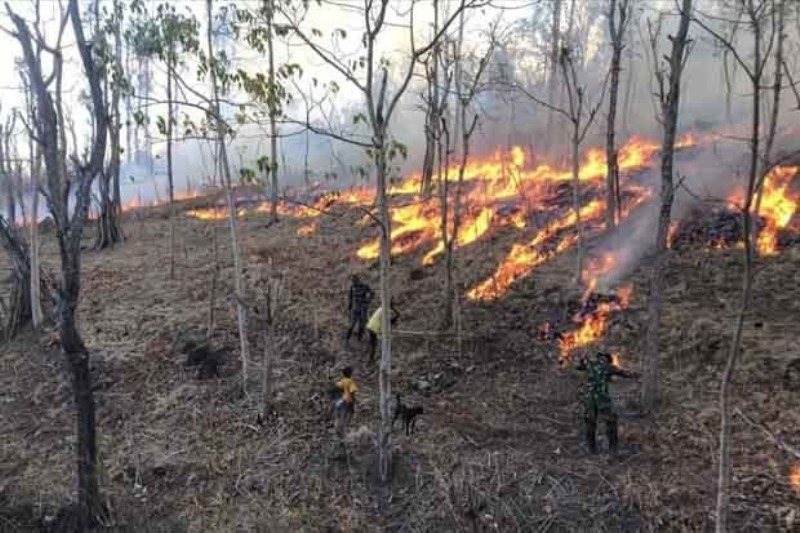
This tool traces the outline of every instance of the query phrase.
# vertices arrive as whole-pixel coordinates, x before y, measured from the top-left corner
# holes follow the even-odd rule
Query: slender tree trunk
[[[577,260],[576,281],[580,282],[582,276],[585,253],[585,247],[583,230],[580,211],[581,193],[579,169],[580,129],[580,118],[578,117],[573,124],[571,163],[572,175],[573,208],[575,215],[575,224],[577,236]]]
[[[30,230],[30,257],[31,279],[30,292],[32,321],[34,328],[38,329],[43,324],[43,314],[41,306],[41,285],[39,251],[39,179],[41,168],[41,158],[39,150],[35,147],[32,138],[29,142],[29,149],[31,161],[32,212]]]
[[[556,101],[558,68],[561,43],[561,22],[562,0],[554,0],[551,27],[551,36],[549,60],[548,91],[548,102],[552,104]],[[551,146],[549,139],[551,139],[556,117],[554,110],[548,110],[547,127],[547,131],[552,134],[545,136],[546,142],[545,150],[549,150]]]
[[[391,339],[391,289],[389,275],[391,243],[390,234],[390,214],[388,205],[387,188],[386,133],[384,125],[379,125],[375,137],[375,159],[378,194],[378,214],[381,225],[380,248],[380,296],[383,312],[381,316],[381,356],[379,376],[381,424],[379,438],[379,467],[380,477],[383,482],[388,482],[391,477],[392,454],[391,445],[391,423],[392,419],[391,400],[392,396],[391,385],[392,352]]]
[[[660,94],[661,119],[664,129],[661,160],[661,204],[655,248],[654,264],[651,274],[648,308],[649,320],[646,333],[641,398],[643,409],[652,410],[659,397],[659,344],[661,321],[663,273],[664,256],[666,252],[672,205],[674,197],[673,174],[674,149],[679,111],[681,80],[686,54],[687,37],[693,0],[682,0],[682,10],[679,28],[676,36],[671,39],[672,47],[669,63],[669,71],[668,94]],[[658,52],[654,44],[653,56],[658,58]]]
[[[310,131],[306,128],[305,137],[304,166],[304,182],[307,188],[310,186],[309,160],[310,144]],[[310,110],[306,102],[306,124],[310,124]]]
[[[784,0],[776,0],[775,9],[778,10],[777,35],[778,40],[775,55],[775,67],[772,97],[772,106],[762,160],[761,171],[759,172],[754,211],[755,217],[759,216],[763,193],[763,187],[766,176],[770,169],[772,152],[778,124],[781,98],[784,55],[785,27],[785,15],[786,9]]]
[[[449,296],[454,292],[452,240],[449,234],[449,224],[448,220],[449,212],[449,149],[450,143],[449,132],[443,120],[442,131],[444,139],[439,138],[439,170],[441,193],[441,225],[442,241],[445,252],[445,278],[443,304],[442,329],[448,329],[452,326],[453,308],[453,299]]]
[[[121,87],[118,82],[113,99],[113,105],[115,132],[114,136],[116,148],[112,147],[113,169],[112,175],[113,199],[113,225],[117,243],[125,240],[122,227],[122,215],[121,182],[120,178],[122,157],[120,153],[122,124],[120,106]],[[115,49],[115,57],[120,73],[127,72],[123,70],[123,41],[121,28],[122,24],[122,7],[119,0],[114,0],[114,7],[116,18],[114,27]],[[126,124],[126,132],[128,144],[126,157],[130,159],[130,125]],[[126,94],[127,108],[128,114],[127,118],[130,122],[130,96]]]
[[[732,469],[730,453],[731,427],[731,387],[740,353],[740,347],[744,321],[750,304],[752,288],[752,264],[754,256],[752,242],[752,211],[755,188],[758,180],[761,118],[761,80],[762,68],[761,31],[760,22],[751,15],[754,49],[754,66],[752,80],[752,114],[749,169],[743,209],[744,273],[741,304],[736,321],[731,345],[720,385],[720,409],[721,413],[719,451],[719,465],[716,510],[716,533],[725,533],[729,530],[728,523]]]
[[[617,14],[617,0],[611,0],[609,10],[609,29],[612,41],[612,56],[610,78],[610,85],[606,151],[607,161],[606,205],[606,231],[612,230],[615,226],[616,210],[617,212],[616,201],[618,194],[617,188],[619,181],[618,155],[615,136],[616,128],[617,108],[624,35],[628,8],[628,0],[622,0]]]
[[[169,279],[175,280],[175,256],[176,240],[175,236],[176,210],[174,194],[173,161],[173,74],[175,52],[173,47],[170,46],[167,69],[167,112],[166,135],[167,166],[168,188],[170,211],[170,223],[169,252],[170,256]]]
[[[271,223],[278,223],[278,166],[277,129],[276,122],[279,109],[278,95],[275,72],[273,42],[274,36],[273,30],[274,0],[267,0],[267,37],[268,53],[269,71],[270,93],[269,97],[270,101],[269,109],[270,117],[270,162],[271,184],[271,210],[270,219]]]
[[[220,114],[219,91],[216,75],[216,68],[213,45],[213,0],[206,0],[207,16],[207,42],[213,98],[213,108],[217,130],[219,153],[228,210],[228,216],[231,235],[231,243],[234,266],[235,295],[237,300],[237,319],[240,342],[240,354],[242,362],[242,377],[243,391],[247,394],[249,352],[248,329],[248,319],[245,304],[245,295],[241,253],[237,233],[237,216],[232,187],[232,179],[225,138],[226,134],[226,127]]]

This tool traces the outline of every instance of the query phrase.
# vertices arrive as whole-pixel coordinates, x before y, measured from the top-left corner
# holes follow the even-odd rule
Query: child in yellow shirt
[[[349,366],[344,368],[342,372],[343,376],[335,385],[343,394],[336,404],[336,412],[337,428],[341,430],[349,421],[354,412],[354,406],[356,399],[357,386],[352,378],[353,368]]]

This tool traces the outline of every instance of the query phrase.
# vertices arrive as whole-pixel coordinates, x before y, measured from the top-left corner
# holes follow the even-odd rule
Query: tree
[[[426,197],[430,194],[432,186],[432,180],[437,151],[437,146],[440,136],[440,126],[448,91],[440,91],[440,82],[441,44],[437,42],[428,56],[422,63],[425,69],[427,94],[426,101],[426,114],[424,131],[426,142],[422,168],[421,193]],[[438,32],[439,22],[439,0],[433,0],[433,31],[434,35]]]
[[[244,30],[246,43],[250,46],[268,57],[268,74],[266,78],[260,73],[253,77],[240,68],[234,77],[242,89],[259,103],[265,104],[269,128],[270,152],[265,169],[269,175],[268,187],[270,192],[270,225],[278,222],[279,179],[278,150],[277,143],[279,135],[277,124],[283,113],[282,103],[291,99],[280,80],[286,78],[294,72],[294,64],[278,67],[275,60],[274,43],[277,36],[285,35],[285,29],[275,24],[276,5],[274,0],[265,0],[259,9],[252,11],[242,8],[235,10],[234,30],[238,34]],[[306,109],[309,113],[308,101]]]
[[[29,25],[6,4],[6,9],[15,27],[14,36],[21,45],[36,106],[36,121],[31,124],[36,141],[41,147],[45,166],[47,202],[55,223],[61,266],[61,280],[50,290],[61,345],[70,368],[77,414],[78,504],[81,531],[90,528],[104,512],[96,468],[97,462],[95,408],[89,364],[89,354],[76,327],[75,314],[80,292],[81,239],[90,201],[91,186],[95,178],[102,173],[108,132],[107,116],[102,90],[100,72],[93,54],[91,41],[85,37],[77,0],[70,0],[60,25],[58,44],[68,21],[71,21],[81,62],[89,85],[95,127],[86,163],[81,163],[75,157],[72,175],[66,174],[66,148],[64,144],[62,95],[60,89],[62,55],[60,47],[53,48],[45,44],[37,26],[33,36]],[[42,70],[42,57],[34,49],[39,45],[53,57],[53,73],[46,77]],[[75,203],[71,213],[69,207],[69,192],[75,194]],[[56,91],[50,90],[55,80]]]
[[[608,12],[609,33],[611,41],[612,51],[607,129],[606,155],[607,159],[606,210],[606,230],[614,229],[616,216],[619,216],[620,202],[618,155],[615,136],[616,132],[617,109],[622,53],[625,46],[624,38],[631,15],[632,7],[629,0],[610,0]]]
[[[148,15],[142,0],[135,0],[131,9],[140,16],[130,31],[129,36],[138,55],[155,58],[162,62],[166,71],[166,103],[167,109],[166,118],[158,117],[157,126],[160,133],[166,136],[166,151],[168,190],[170,210],[170,260],[169,277],[174,280],[175,272],[175,235],[176,213],[173,168],[173,148],[176,106],[175,86],[179,68],[185,63],[184,56],[188,53],[196,53],[199,48],[197,20],[193,17],[178,13],[174,6],[166,3],[158,5],[154,17]],[[137,120],[143,121],[141,114]]]
[[[410,20],[409,43],[409,64],[400,71],[400,76],[393,95],[389,90],[389,59],[379,56],[377,45],[378,39],[388,27],[386,18],[390,0],[364,0],[363,9],[365,29],[361,42],[365,54],[356,60],[341,58],[318,43],[317,38],[322,36],[322,32],[313,28],[309,34],[300,23],[309,6],[305,5],[279,6],[280,11],[286,18],[291,34],[298,37],[312,52],[346,80],[364,99],[365,113],[354,116],[354,122],[367,122],[372,135],[369,141],[342,137],[309,125],[313,131],[325,133],[365,149],[375,168],[378,211],[376,219],[380,227],[380,295],[382,307],[388,311],[382,314],[381,357],[379,374],[381,423],[378,436],[380,477],[385,483],[391,477],[391,367],[392,363],[390,314],[391,290],[389,277],[390,255],[390,221],[387,191],[390,161],[394,157],[405,152],[405,148],[391,138],[389,126],[398,104],[409,85],[419,59],[429,52],[465,9],[481,4],[476,0],[460,0],[436,33],[425,46],[418,48],[415,41],[414,13],[417,2],[412,0],[408,14]],[[347,39],[345,30],[335,29],[332,34],[339,39]]]
[[[776,35],[775,26],[769,31],[770,24],[775,24],[774,10],[776,5],[783,10],[783,4],[770,0],[737,0],[732,3],[733,16],[728,18],[731,28],[731,35],[723,35],[707,21],[718,19],[703,14],[693,17],[693,21],[710,35],[727,50],[735,63],[745,74],[751,86],[751,117],[749,142],[748,166],[741,208],[744,270],[741,301],[720,385],[720,426],[716,513],[716,531],[720,533],[728,531],[728,519],[732,470],[730,454],[731,428],[731,384],[740,354],[743,326],[752,295],[754,254],[753,239],[753,211],[756,192],[763,169],[764,155],[761,151],[761,111],[763,91],[763,78]],[[743,48],[737,41],[737,30],[743,25],[748,29],[752,38],[752,54],[749,58],[743,54]],[[783,24],[782,17],[778,17],[777,24]],[[782,45],[776,49],[782,54]]]
[[[23,68],[20,68],[20,78],[24,89],[25,99],[25,111],[24,115],[20,112],[21,121],[26,124],[29,158],[30,186],[32,198],[30,231],[29,232],[30,251],[29,256],[31,317],[34,328],[39,328],[43,322],[43,314],[41,304],[41,283],[39,253],[39,224],[38,220],[40,195],[40,179],[42,163],[42,151],[40,146],[36,143],[31,131],[29,124],[33,124],[36,119],[36,111],[28,78]],[[37,5],[37,19],[38,17],[38,2]]]
[[[661,200],[650,281],[650,290],[648,304],[648,323],[646,331],[641,400],[644,410],[653,409],[658,397],[659,357],[659,334],[661,325],[662,291],[664,272],[663,264],[668,244],[668,237],[674,194],[674,152],[679,111],[681,79],[691,47],[688,35],[692,6],[692,0],[682,0],[680,21],[677,35],[668,37],[672,46],[669,58],[662,64],[659,58],[660,19],[655,31],[650,26],[650,40],[659,109],[659,120],[663,129],[663,136],[661,154]]]
[[[219,157],[226,197],[234,267],[235,294],[237,301],[237,321],[240,339],[240,356],[242,360],[242,375],[243,391],[247,394],[249,350],[247,310],[245,304],[245,291],[243,267],[237,232],[237,213],[233,195],[231,170],[228,155],[226,139],[230,131],[221,114],[220,103],[220,90],[218,80],[218,76],[225,73],[225,65],[216,59],[213,44],[213,0],[206,0],[207,28],[207,52],[202,65],[203,70],[210,76],[212,91],[212,99],[206,101],[209,105],[207,113],[211,119],[215,131]]]
[[[457,104],[457,110],[460,124],[462,124],[460,141],[461,145],[457,183],[453,203],[453,218],[451,236],[443,236],[445,244],[445,298],[443,322],[446,328],[455,321],[454,311],[457,297],[454,271],[455,270],[454,244],[458,243],[461,218],[463,191],[463,183],[470,152],[470,140],[478,122],[478,113],[473,113],[472,117],[468,117],[468,113],[471,109],[475,97],[479,90],[482,77],[496,46],[497,38],[496,33],[497,27],[496,23],[489,32],[488,37],[489,42],[483,56],[471,58],[474,64],[474,70],[469,74],[464,74],[463,64],[467,58],[461,57],[460,46],[456,46],[457,50],[455,57],[457,75],[455,81]],[[448,232],[445,216],[445,222],[444,233]],[[460,27],[459,34],[464,31]]]
[[[121,153],[121,134],[122,124],[120,106],[120,101],[123,91],[128,91],[122,61],[122,39],[123,7],[120,0],[114,0],[111,13],[107,17],[101,30],[100,24],[99,1],[94,2],[96,34],[93,39],[98,45],[95,49],[100,57],[98,66],[106,82],[104,94],[112,97],[107,110],[109,130],[109,161],[104,173],[98,178],[100,206],[98,221],[98,231],[95,248],[104,249],[122,241],[123,235],[120,217],[122,211],[120,185]],[[113,36],[113,53],[110,48],[106,35]]]
[[[578,252],[576,268],[576,281],[581,281],[585,252],[582,224],[580,214],[580,179],[579,170],[581,145],[595,119],[604,98],[608,77],[604,78],[600,96],[593,106],[587,98],[585,86],[581,85],[570,47],[564,46],[561,50],[559,61],[566,91],[567,101],[566,108],[541,99],[523,87],[518,83],[514,82],[514,87],[534,102],[560,115],[567,120],[571,127],[570,135],[573,209],[575,214]]]

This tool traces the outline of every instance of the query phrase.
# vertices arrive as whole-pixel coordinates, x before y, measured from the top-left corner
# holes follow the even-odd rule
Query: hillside
[[[372,429],[377,422],[377,374],[355,342],[349,351],[342,348],[348,274],[359,271],[376,287],[377,267],[356,257],[356,250],[376,234],[357,209],[346,207],[316,219],[314,231],[296,234],[308,221],[287,216],[277,227],[267,227],[259,216],[244,217],[242,227],[251,287],[272,259],[273,268],[287,275],[287,297],[278,328],[281,350],[275,369],[275,415],[263,426],[256,424],[257,397],[244,398],[239,391],[239,362],[226,223],[180,216],[177,280],[168,280],[168,223],[157,209],[126,223],[127,242],[114,250],[85,253],[79,323],[94,358],[103,485],[122,531],[339,530],[447,531],[704,530],[712,526],[718,420],[717,387],[740,295],[741,251],[691,246],[669,252],[662,343],[664,405],[655,417],[636,416],[637,383],[621,381],[612,386],[621,408],[621,454],[590,456],[583,445],[579,373],[558,366],[558,341],[537,337],[537,328],[579,303],[582,290],[570,283],[574,255],[569,252],[541,266],[492,303],[463,301],[463,339],[460,349],[453,337],[411,334],[436,330],[440,314],[441,260],[421,268],[422,250],[396,257],[392,271],[395,299],[402,314],[395,345],[394,387],[426,410],[411,438],[395,430],[395,477],[390,489],[382,488],[375,477]],[[55,512],[74,495],[73,414],[68,379],[52,335],[27,332],[4,347],[0,356],[0,531],[26,530],[44,522],[56,525]],[[798,361],[796,318],[800,313],[800,246],[759,261],[754,302],[745,324],[744,353],[735,386],[738,409],[793,446],[800,446],[800,378],[785,369]],[[800,525],[800,485],[791,488],[791,461],[759,430],[737,417],[735,427],[732,526],[737,530],[796,530]],[[621,354],[621,366],[636,369],[645,325],[646,267],[623,280],[634,285],[629,307],[612,315],[603,345]],[[221,378],[200,380],[184,366],[183,340],[206,332],[214,258],[212,231],[218,231],[220,273],[213,344],[226,353]],[[362,393],[345,455],[335,440],[325,391],[346,363],[352,364]],[[465,286],[489,276],[515,240],[507,227],[458,251]],[[254,367],[261,363],[263,324],[251,323]],[[53,266],[56,258],[49,239],[44,253]]]

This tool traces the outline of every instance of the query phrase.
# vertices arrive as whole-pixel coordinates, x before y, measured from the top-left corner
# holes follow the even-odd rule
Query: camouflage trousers
[[[597,453],[597,448],[596,437],[598,420],[603,421],[606,427],[606,432],[610,451],[616,451],[618,444],[618,415],[615,410],[610,398],[596,398],[589,396],[584,400],[584,415],[587,445],[592,453]]]

